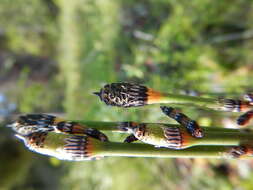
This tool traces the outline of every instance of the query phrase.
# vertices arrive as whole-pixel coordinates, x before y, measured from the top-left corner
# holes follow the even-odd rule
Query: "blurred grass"
[[[17,0],[13,1],[2,0],[0,4],[0,32],[1,48],[0,56],[7,51],[12,59],[3,59],[2,64],[9,64],[9,68],[22,67],[15,87],[8,92],[10,99],[18,103],[18,112],[65,112],[69,118],[108,121],[130,120],[150,122],[170,122],[160,111],[157,106],[148,106],[143,108],[123,109],[105,106],[92,93],[107,83],[118,81],[131,81],[145,84],[158,90],[177,93],[183,90],[193,90],[209,93],[243,93],[247,91],[252,91],[252,40],[253,36],[244,38],[242,33],[253,30],[252,20],[253,16],[253,2],[245,0],[227,1],[197,0],[193,1],[157,0],[140,1],[106,0],[80,0],[70,1],[66,0],[26,1]],[[253,189],[251,180],[253,164],[252,160],[244,161],[192,159],[154,159],[132,158],[108,158],[98,161],[77,163],[57,162],[46,157],[33,154],[29,154],[29,158],[36,158],[32,163],[20,160],[24,165],[24,171],[30,171],[18,178],[23,182],[15,185],[15,181],[8,180],[8,185],[3,189],[96,189],[100,190],[127,189],[229,189]],[[16,56],[22,54],[47,57],[57,61],[59,70],[46,79],[37,81],[30,78],[30,73],[34,72],[29,65],[18,63]],[[226,114],[214,113],[192,108],[181,108],[189,115],[209,125],[224,125],[224,117],[230,117]],[[236,33],[239,38],[226,41],[226,36]],[[14,163],[7,157],[12,155],[7,154],[3,162]],[[109,134],[113,140],[123,136]]]
[[[76,115],[78,111],[76,108],[80,99],[80,90],[78,89],[81,84],[80,81],[80,69],[79,62],[80,43],[79,45],[80,40],[80,36],[77,30],[77,25],[75,17],[76,6],[78,5],[78,1],[71,2],[66,0],[62,0],[57,2],[61,11],[59,17],[60,31],[59,48],[58,57],[60,65],[62,76],[63,82],[66,86],[65,87],[65,101],[64,106],[65,110],[68,110],[68,113],[72,113],[72,116]]]

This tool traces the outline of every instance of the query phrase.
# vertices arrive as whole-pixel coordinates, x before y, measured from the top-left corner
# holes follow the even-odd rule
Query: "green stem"
[[[80,124],[88,127],[95,128],[98,130],[104,131],[121,132],[123,131],[121,130],[120,130],[118,126],[119,126],[121,122],[106,122],[96,121],[92,121],[76,120],[69,120],[67,121],[72,121],[80,123]]]
[[[218,127],[208,126],[210,127],[204,126],[199,126],[204,130],[205,134],[206,132],[210,132],[225,133],[223,132],[229,133],[227,132],[231,133],[235,133],[233,132],[237,133],[243,131],[240,129],[228,128]],[[162,123],[168,127],[182,127],[181,125],[177,124],[168,124]],[[157,123],[152,123],[155,124]]]
[[[97,121],[93,121],[75,120],[69,120],[67,121],[72,121],[77,122],[83,125],[103,131],[121,132],[125,132],[124,131],[120,130],[118,126],[119,126],[121,122],[109,122]],[[210,132],[208,131],[219,132],[240,132],[240,130],[238,129],[225,128],[219,127],[201,127],[205,130],[204,131]],[[160,124],[164,124],[169,127],[180,127],[180,125],[176,124],[158,123]],[[157,123],[151,123],[154,124],[159,124]]]
[[[206,158],[227,158],[228,156],[227,151],[232,147],[220,146],[199,146],[185,149],[181,150],[174,150],[166,148],[156,148],[153,146],[145,144],[135,144],[117,143],[113,142],[115,143],[104,143],[103,148],[103,150],[98,154],[101,156],[113,156],[134,157],[150,157],[171,158],[195,158],[199,157]]]
[[[172,104],[176,104],[193,105],[199,107],[211,109],[216,110],[223,111],[225,110],[224,108],[225,104],[224,106],[221,100],[221,103],[218,99],[214,98],[210,98],[194,96],[185,95],[175,94],[163,93],[161,98],[154,103],[160,104],[158,103]],[[253,105],[247,105],[248,107],[248,109],[242,110],[239,112],[245,112],[249,110],[253,109]]]
[[[234,133],[236,132],[221,132],[223,133],[217,132],[206,132],[204,138],[194,139],[193,143],[194,147],[196,145],[221,145],[225,146],[228,145],[232,145],[236,146],[242,144],[253,144],[253,133],[248,133],[240,132]]]
[[[237,129],[232,129],[213,127],[201,127],[204,131],[204,137],[202,138],[193,138],[185,139],[186,141],[185,147],[200,146],[212,145],[227,146],[238,146],[242,144],[246,144],[249,145],[253,144],[253,132],[247,132]],[[120,132],[117,126],[120,122],[87,122],[83,121],[79,123],[81,123],[87,126],[97,128],[95,129],[102,130],[109,130],[117,132]],[[182,126],[174,124],[164,124],[164,126],[171,127],[176,127],[181,128],[185,130],[186,129]],[[156,123],[148,124],[154,128],[158,127],[158,128],[162,126]],[[160,137],[157,133],[157,137],[162,139],[163,138],[164,138],[162,133]]]
[[[189,104],[197,106],[204,107],[217,110],[218,109],[220,109],[220,105],[218,103],[217,99],[212,98],[208,98],[193,96],[183,95],[177,94],[173,94],[165,93],[167,94],[163,94],[164,96],[156,103],[160,103],[173,104],[173,103],[180,104]]]

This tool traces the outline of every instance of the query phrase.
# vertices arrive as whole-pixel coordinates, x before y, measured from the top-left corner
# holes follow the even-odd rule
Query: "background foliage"
[[[246,91],[252,91],[253,25],[253,2],[249,0],[225,0],[221,1],[203,0],[188,1],[184,0],[127,0],[35,0],[1,0],[0,5],[0,114],[2,122],[0,144],[1,155],[0,160],[0,189],[92,189],[105,190],[122,189],[225,189],[252,189],[253,164],[251,160],[234,161],[230,160],[192,159],[107,158],[99,161],[83,162],[63,162],[27,151],[22,144],[17,141],[9,129],[4,127],[11,118],[12,114],[36,112],[56,113],[72,119],[79,119],[109,121],[119,121],[130,120],[150,122],[171,122],[161,114],[158,106],[149,106],[142,108],[121,109],[112,107],[107,107],[91,94],[107,83],[118,81],[129,81],[142,83],[161,91],[180,93],[189,93],[193,91],[205,96],[222,96],[225,92],[229,96],[235,96]],[[185,112],[202,124],[233,127],[235,114],[218,113],[194,108],[183,108]],[[122,137],[109,134],[114,139]]]

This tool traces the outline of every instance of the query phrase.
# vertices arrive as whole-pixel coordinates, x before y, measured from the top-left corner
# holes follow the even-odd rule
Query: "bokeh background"
[[[108,121],[120,121],[129,120],[151,122],[172,122],[162,114],[157,105],[140,108],[123,109],[105,106],[92,93],[108,82],[129,81],[144,84],[164,92],[184,93],[207,96],[229,96],[234,97],[253,89],[252,75],[253,63],[253,0],[225,0],[221,1],[205,0],[126,0],[0,0],[0,117],[1,121],[0,134],[0,189],[30,190],[45,189],[125,190],[129,189],[140,190],[144,189],[189,190],[197,189],[242,190],[253,189],[253,160],[183,159],[117,158],[106,158],[98,161],[76,162],[64,162],[28,151],[21,142],[14,138],[11,130],[5,127],[12,119],[14,115],[22,113],[54,113],[70,119],[78,119]],[[236,127],[234,123],[237,114],[213,112],[191,107],[183,107],[183,111],[203,125],[212,126]],[[118,135],[109,134],[113,138],[122,138]]]

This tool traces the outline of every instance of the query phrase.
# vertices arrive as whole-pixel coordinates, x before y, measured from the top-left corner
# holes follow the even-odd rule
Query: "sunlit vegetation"
[[[253,25],[253,2],[248,0],[227,1],[197,0],[193,1],[183,0],[143,0],[139,1],[129,0],[36,0],[0,0],[0,92],[5,93],[9,101],[18,105],[15,113],[42,112],[65,114],[67,118],[106,121],[119,121],[130,120],[150,122],[171,122],[159,111],[159,106],[153,105],[141,108],[122,109],[106,106],[91,94],[106,83],[120,81],[129,81],[142,83],[161,91],[184,93],[188,90],[194,90],[203,96],[216,97],[224,93],[233,97],[246,91],[252,91]],[[0,172],[1,171],[0,189],[99,189],[103,190],[146,189],[225,189],[252,189],[252,160],[239,161],[233,160],[193,159],[108,158],[99,161],[83,162],[65,162],[28,152],[12,135],[9,129],[1,129],[1,136],[0,140],[1,156]],[[231,127],[237,115],[206,111],[184,106],[184,112],[204,125],[225,126]],[[122,135],[107,134],[112,138],[123,138]]]

